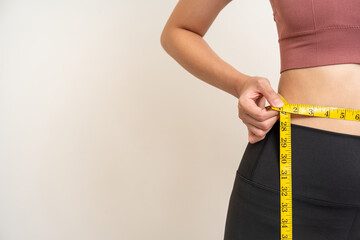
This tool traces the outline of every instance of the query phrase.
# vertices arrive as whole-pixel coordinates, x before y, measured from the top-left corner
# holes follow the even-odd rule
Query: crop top
[[[280,53],[280,57],[281,67],[280,72],[290,69],[348,63],[360,63],[360,0],[269,0],[273,11],[273,16],[276,23]]]

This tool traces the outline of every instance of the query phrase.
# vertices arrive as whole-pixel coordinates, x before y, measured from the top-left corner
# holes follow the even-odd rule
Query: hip
[[[292,149],[292,180],[293,198],[309,200],[323,204],[327,204],[339,206],[360,206],[360,136],[334,132],[300,125],[292,124],[291,127]],[[238,169],[237,173],[257,185],[278,193],[279,189],[279,121],[277,121],[264,139],[253,144],[248,143]]]

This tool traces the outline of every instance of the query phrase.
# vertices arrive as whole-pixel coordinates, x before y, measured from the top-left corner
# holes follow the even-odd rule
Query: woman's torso
[[[360,109],[360,64],[338,64],[298,69],[292,69],[285,71],[281,74],[278,87],[278,91],[285,99],[288,103],[338,107]],[[308,116],[296,114],[291,114],[291,123],[330,131],[360,136],[360,122],[356,121],[317,117]]]

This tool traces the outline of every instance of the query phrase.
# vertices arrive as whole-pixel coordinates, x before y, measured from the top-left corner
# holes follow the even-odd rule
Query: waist
[[[360,151],[360,136],[352,137],[347,135],[335,134],[310,128],[292,125],[291,127],[292,181],[293,199],[310,201],[314,203],[327,204],[341,206],[355,206],[360,207],[360,163],[359,159]],[[279,193],[280,186],[279,175],[279,150],[280,124],[277,120],[273,127],[267,134],[265,139],[254,144],[248,144],[242,159],[238,170],[239,174],[246,178],[251,182],[264,187],[269,190]]]
[[[288,103],[313,105],[360,109],[360,64],[339,64],[337,65],[332,65],[309,68],[297,69],[288,70],[282,73],[279,81],[278,92],[285,98]],[[295,114],[291,114],[291,123],[293,124],[311,127],[329,131],[360,136],[360,122],[355,121],[316,117]]]

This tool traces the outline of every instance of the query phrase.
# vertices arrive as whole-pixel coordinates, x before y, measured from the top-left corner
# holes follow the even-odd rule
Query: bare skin
[[[313,105],[338,107],[360,109],[360,100],[359,96],[360,90],[360,64],[338,64],[334,65],[321,66],[299,69],[293,69],[282,72],[279,83],[278,92],[290,103],[309,104]],[[353,135],[360,136],[360,123],[356,121],[333,119],[292,114],[291,117],[291,123],[325,130]]]
[[[161,44],[168,54],[193,75],[207,83],[224,91],[238,98],[238,107],[239,117],[248,128],[249,143],[255,143],[263,139],[274,124],[279,118],[279,111],[265,110],[265,99],[273,106],[280,106],[275,102],[280,99],[267,78],[262,76],[250,76],[240,72],[219,57],[206,42],[203,37],[219,13],[232,0],[179,0],[168,20],[161,35]],[[279,81],[278,92],[290,103],[351,108],[360,109],[360,98],[356,96],[360,91],[360,64],[338,64],[333,65],[287,70],[282,73]],[[360,126],[358,122],[352,121],[314,117],[292,114],[291,120],[292,124],[300,125],[336,132],[360,136]]]

